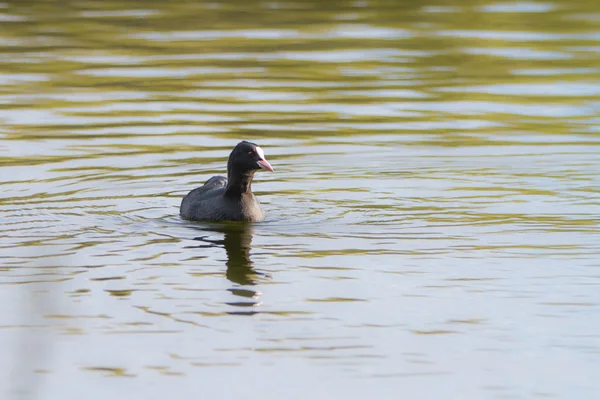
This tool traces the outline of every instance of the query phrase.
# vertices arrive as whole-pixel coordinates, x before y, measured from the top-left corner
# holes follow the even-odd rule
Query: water
[[[147,2],[122,1],[45,3],[12,0],[1,3],[0,125],[0,325],[2,398],[52,399],[159,398],[374,398],[465,399],[598,398],[600,366],[600,200],[600,8],[596,1],[509,2],[473,1],[446,3],[363,1],[332,3],[307,1]],[[190,223],[177,217],[181,197],[213,175],[223,173],[228,152],[241,138],[259,142],[277,172],[259,173],[253,186],[267,213],[267,221],[254,225]]]

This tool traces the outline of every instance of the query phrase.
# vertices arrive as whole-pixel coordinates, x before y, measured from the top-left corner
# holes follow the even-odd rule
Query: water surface
[[[12,0],[0,3],[0,105],[0,325],[2,398],[234,398],[398,398],[399,393],[418,399],[597,398],[600,369],[600,173],[600,8],[596,1],[509,2],[473,1],[435,3],[378,1],[328,2],[67,1],[60,5]],[[181,197],[214,174],[223,174],[228,151],[243,138],[261,144],[277,173],[258,173],[253,187],[267,212],[267,221],[252,225],[191,223],[177,217]]]

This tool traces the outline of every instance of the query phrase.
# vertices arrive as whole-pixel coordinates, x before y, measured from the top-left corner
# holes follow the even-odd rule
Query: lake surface
[[[302,1],[66,1],[55,3],[15,0],[0,2],[0,369],[1,399],[181,399],[185,398],[340,399],[597,399],[600,392],[600,5],[596,0],[532,2]],[[178,218],[180,198],[215,174],[223,174],[230,149],[243,138],[261,144],[276,173],[258,173],[253,187],[268,215],[265,222],[252,225],[191,223]]]

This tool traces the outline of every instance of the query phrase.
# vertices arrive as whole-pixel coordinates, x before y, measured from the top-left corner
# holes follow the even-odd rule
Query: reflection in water
[[[193,246],[195,248],[218,247],[224,246],[227,255],[226,268],[226,278],[233,283],[240,285],[255,285],[255,275],[261,275],[252,268],[252,262],[250,258],[251,244],[253,236],[252,225],[245,223],[225,223],[212,225],[207,228],[202,228],[202,231],[206,231],[219,233],[223,233],[224,237],[223,240],[217,240],[211,239],[207,236],[201,236],[193,239],[207,243],[207,245]],[[229,303],[227,304],[238,306],[255,306],[258,304],[256,300],[261,293],[244,288],[233,288],[229,291],[235,295],[250,299],[251,301]]]
[[[254,284],[253,276],[257,274],[252,267],[252,262],[250,259],[250,254],[252,238],[252,229],[248,224],[244,224],[229,228],[224,231],[224,238],[223,243],[228,257],[227,264],[227,278],[233,282],[242,285],[249,285]]]

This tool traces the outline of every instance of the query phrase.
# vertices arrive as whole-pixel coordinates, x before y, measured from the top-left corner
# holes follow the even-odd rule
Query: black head
[[[229,157],[228,164],[228,169],[230,170],[234,169],[241,172],[252,171],[263,169],[272,172],[274,171],[272,167],[265,157],[263,150],[257,145],[253,143],[245,141],[242,141],[234,148]]]

